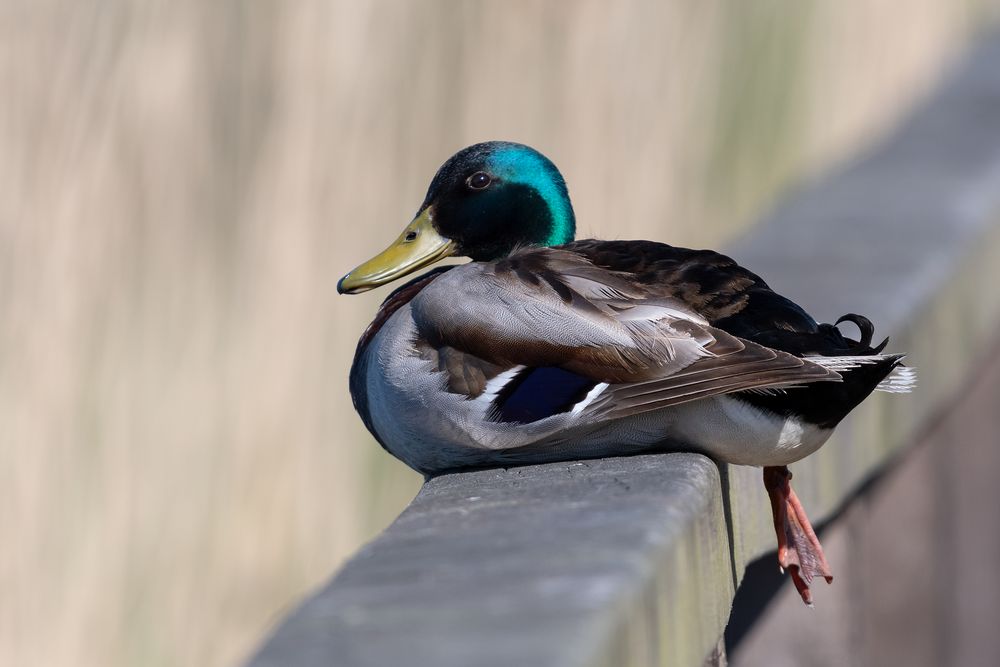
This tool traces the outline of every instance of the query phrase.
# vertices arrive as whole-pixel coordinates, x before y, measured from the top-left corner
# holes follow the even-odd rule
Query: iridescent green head
[[[506,256],[516,248],[530,245],[551,246],[571,242],[575,234],[575,219],[565,182],[555,165],[542,154],[527,146],[508,142],[487,142],[468,147],[455,154],[437,172],[415,218],[391,247],[342,278],[338,285],[340,293],[357,293],[394,280],[447,256],[453,255],[466,256],[478,261],[488,261]]]
[[[434,226],[440,234],[455,241],[458,254],[482,261],[503,257],[516,247],[527,245],[551,246],[571,242],[575,233],[575,219],[564,180],[555,165],[540,153],[525,145],[502,142],[487,142],[463,149],[442,166],[432,181],[420,211],[432,208]]]

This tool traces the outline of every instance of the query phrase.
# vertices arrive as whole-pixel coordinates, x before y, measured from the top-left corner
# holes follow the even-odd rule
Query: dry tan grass
[[[812,2],[463,2],[6,0],[0,11],[0,448],[0,665],[223,665],[244,656],[282,611],[399,511],[420,480],[374,446],[350,408],[345,381],[355,341],[380,297],[337,298],[333,288],[340,275],[386,243],[411,216],[435,167],[455,149],[475,141],[500,137],[535,144],[564,167],[584,234],[711,246],[744,227],[781,189],[868,141],[897,117],[981,22],[983,4],[947,0]]]

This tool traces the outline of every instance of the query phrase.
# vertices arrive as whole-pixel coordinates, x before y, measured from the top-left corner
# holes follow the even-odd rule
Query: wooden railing
[[[774,548],[774,533],[759,470],[720,465],[698,454],[675,453],[450,474],[430,480],[402,515],[379,537],[361,550],[328,584],[288,615],[249,663],[255,666],[340,665],[466,666],[471,665],[697,665],[725,660],[720,641],[748,564]],[[1000,322],[1000,39],[983,43],[891,137],[854,162],[797,193],[726,251],[825,322],[851,311],[866,314],[919,371],[919,389],[908,396],[876,394],[857,409],[819,453],[793,466],[797,491],[815,521],[836,516],[916,440],[934,415],[943,414],[969,383]],[[817,604],[822,606],[827,588],[817,590]]]

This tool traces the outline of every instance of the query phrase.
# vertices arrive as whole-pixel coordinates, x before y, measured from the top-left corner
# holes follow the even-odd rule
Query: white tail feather
[[[834,371],[844,371],[854,369],[864,365],[879,363],[884,361],[889,358],[897,355],[867,355],[865,356],[806,356],[805,359],[813,363],[817,364]]]
[[[891,374],[876,386],[876,390],[891,393],[907,393],[913,390],[917,382],[916,368],[905,366],[899,366],[894,369]]]
[[[866,356],[832,356],[828,357],[814,356],[805,357],[809,361],[838,372],[850,370],[864,365],[878,363],[898,355],[868,355]],[[912,391],[916,384],[916,369],[906,366],[897,366],[890,374],[876,386],[876,390],[892,393],[906,393]]]

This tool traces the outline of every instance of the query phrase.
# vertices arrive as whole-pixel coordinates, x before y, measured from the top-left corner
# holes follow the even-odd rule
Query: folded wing
[[[547,248],[524,250],[496,263],[467,265],[447,273],[413,300],[413,314],[418,331],[417,351],[446,374],[448,390],[485,403],[489,418],[501,421],[528,422],[567,412],[589,422],[615,419],[725,393],[778,388],[842,379],[835,369],[733,336],[713,326],[689,305],[654,285],[637,282],[630,274],[599,267],[574,252]]]

